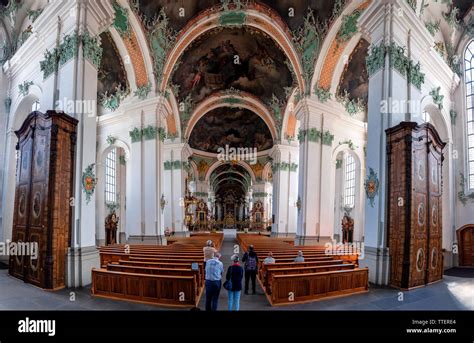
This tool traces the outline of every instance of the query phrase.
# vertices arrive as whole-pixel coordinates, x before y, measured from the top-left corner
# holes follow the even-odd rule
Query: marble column
[[[272,204],[271,213],[269,213],[269,220],[273,214],[274,222],[272,225],[272,236],[293,236],[296,234],[297,222],[297,207],[296,207],[298,196],[298,175],[299,149],[297,145],[279,145],[275,146],[271,155],[273,162],[273,177]],[[266,205],[268,211],[271,209],[267,200]],[[264,188],[268,191],[268,186]]]
[[[322,236],[320,221],[320,212],[322,164],[323,147],[320,143],[321,139],[320,134],[322,130],[322,113],[311,110],[307,97],[296,106],[296,113],[297,117],[300,122],[300,132],[305,133],[300,136],[298,186],[298,214],[296,238],[296,244],[306,245],[319,244],[322,240],[328,240],[331,238]],[[316,134],[312,134],[313,130]]]
[[[169,142],[164,145],[163,159],[164,173],[164,193],[167,203],[164,210],[165,214],[164,219],[165,227],[167,227],[174,231],[176,235],[184,236],[189,234],[187,227],[184,224],[184,212],[185,180],[187,172],[183,168],[183,162],[187,162],[189,157],[192,154],[187,144],[183,143],[175,143]]]
[[[91,268],[99,266],[99,256],[96,246],[96,192],[88,202],[82,188],[82,175],[85,169],[89,166],[95,165],[97,161],[96,151],[97,133],[97,100],[98,66],[90,60],[84,57],[83,52],[84,48],[83,44],[79,44],[79,52],[61,66],[56,74],[49,76],[44,82],[45,94],[43,98],[44,109],[59,108],[79,120],[77,133],[76,161],[73,215],[74,222],[71,233],[71,244],[67,257],[67,287],[81,287],[91,283]],[[80,35],[87,33],[93,37],[98,35],[113,21],[113,10],[110,3],[83,2],[78,0],[61,2],[61,9],[55,9],[65,17],[61,19],[60,36],[72,35],[76,32]],[[52,19],[58,16],[52,13]],[[71,106],[74,112],[71,114]],[[46,35],[51,36],[49,31]]]

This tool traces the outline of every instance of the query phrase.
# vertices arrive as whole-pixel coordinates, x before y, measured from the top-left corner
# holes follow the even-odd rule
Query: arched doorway
[[[470,224],[464,226],[457,230],[457,236],[459,252],[459,265],[467,267],[474,267],[474,224]]]

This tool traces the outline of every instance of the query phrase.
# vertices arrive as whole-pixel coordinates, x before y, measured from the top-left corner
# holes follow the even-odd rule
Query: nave
[[[474,295],[472,291],[474,287],[474,273],[468,269],[453,269],[447,270],[442,281],[429,286],[412,290],[404,293],[403,300],[400,301],[399,291],[395,289],[370,285],[370,292],[366,293],[302,304],[272,307],[266,298],[263,289],[258,281],[255,295],[241,295],[241,311],[294,310],[432,310],[474,310]],[[140,310],[165,311],[170,310],[189,311],[189,309],[172,308],[92,297],[90,287],[73,290],[64,289],[56,292],[47,292],[28,284],[22,282],[8,275],[8,270],[0,266],[0,310],[98,310],[115,311]],[[220,250],[225,272],[228,267],[235,247],[238,243],[237,239],[227,237],[223,242]],[[222,288],[219,300],[218,311],[227,311],[227,292]],[[199,309],[204,310],[205,306],[205,295],[203,294],[198,305]]]

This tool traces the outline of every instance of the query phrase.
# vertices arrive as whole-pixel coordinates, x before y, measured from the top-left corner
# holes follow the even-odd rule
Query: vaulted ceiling
[[[184,103],[186,109],[181,111],[171,134],[184,133],[194,107],[216,92],[243,92],[257,98],[273,116],[271,132],[278,131],[279,139],[283,138],[284,116],[290,96],[317,94],[314,87],[323,85],[323,91],[337,89],[333,98],[342,97],[347,90],[350,100],[367,101],[367,74],[364,61],[369,43],[360,39],[350,57],[340,77],[333,78],[335,66],[343,57],[337,41],[333,52],[338,53],[334,61],[321,49],[329,32],[340,17],[337,37],[352,38],[357,32],[357,10],[363,11],[371,1],[336,0],[332,1],[308,0],[252,0],[248,1],[230,0],[113,0],[116,17],[111,32],[102,33],[103,60],[99,72],[99,95],[116,93],[120,86],[134,90],[122,93],[108,110],[115,111],[126,96],[146,99],[149,94],[165,93],[168,99],[175,98],[179,106]],[[454,70],[454,62],[463,34],[473,36],[472,0],[407,0],[434,38],[437,50]],[[0,41],[3,45],[0,55],[1,62],[8,60],[31,35],[35,21],[48,4],[48,0],[0,0],[0,13],[3,24],[0,28]],[[214,23],[207,29],[203,24],[201,33],[186,42],[187,35],[200,23],[216,13],[220,16],[217,27]],[[180,41],[182,45],[169,67],[165,70],[170,55]],[[245,18],[250,12],[262,14],[251,19],[252,25],[247,24]],[[325,59],[322,69],[315,72],[318,59]],[[281,35],[275,38],[276,30]]]
[[[240,165],[228,163],[229,164],[224,164],[217,168],[212,174],[210,180],[211,184],[211,188],[214,192],[217,199],[220,200],[224,200],[231,195],[236,201],[244,201],[245,197],[251,186],[249,173]]]
[[[256,148],[259,152],[273,148],[273,140],[269,129],[265,122],[256,114],[246,109],[222,107],[210,112],[203,116],[197,123],[193,129],[189,141],[190,146],[194,149],[206,152],[214,153],[218,153],[221,148],[228,146],[231,148]]]

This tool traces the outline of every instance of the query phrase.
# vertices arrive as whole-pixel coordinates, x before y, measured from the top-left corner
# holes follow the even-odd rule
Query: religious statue
[[[353,217],[352,219],[346,212],[342,220],[342,225],[343,243],[352,243],[353,241],[354,221]]]
[[[115,210],[114,210],[107,216],[105,221],[106,239],[106,245],[112,245],[117,243],[116,241],[116,237],[119,219],[116,215]]]

